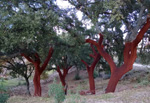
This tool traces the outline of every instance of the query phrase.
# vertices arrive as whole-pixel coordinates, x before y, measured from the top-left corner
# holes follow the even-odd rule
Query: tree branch
[[[1,65],[0,67],[4,68],[11,69],[11,68],[7,66]]]
[[[90,57],[95,58],[95,55],[91,54],[89,54]]]
[[[34,61],[28,56],[23,53],[21,53],[21,56],[24,56],[29,62],[34,63]]]
[[[130,42],[134,40],[138,33],[138,31],[141,27],[144,22],[145,24],[146,18],[145,19],[141,18],[143,17],[143,12],[145,12],[145,8],[143,5],[140,10],[138,20],[137,18],[137,22],[136,25],[137,23],[136,27],[132,28],[132,25],[130,23],[124,22],[126,25],[126,26],[130,32],[130,35],[128,32],[128,35],[126,37],[126,42]]]
[[[40,72],[42,73],[45,69],[49,61],[52,56],[53,52],[53,50],[52,46],[49,50],[49,51],[48,55],[41,68]]]
[[[136,47],[138,44],[142,39],[144,35],[150,27],[150,18],[148,18],[146,23],[142,28],[138,34],[136,38],[133,42],[134,47]]]
[[[86,42],[89,43],[90,43],[96,46],[101,56],[107,61],[110,66],[111,70],[111,72],[115,72],[114,71],[116,68],[116,66],[113,60],[109,54],[105,51],[103,50],[103,46],[102,45],[98,45],[102,43],[103,37],[103,36],[101,36],[102,38],[99,39],[99,43],[97,43],[97,42],[90,39],[87,39]],[[101,35],[101,34],[100,33],[100,35]]]
[[[93,44],[90,45],[95,56],[97,53],[94,47],[93,48]]]
[[[61,70],[60,72],[60,67],[58,65],[56,71],[58,72],[60,77],[63,77]]]
[[[103,40],[103,36],[100,32],[99,34],[100,38],[98,42],[99,45],[102,45]]]
[[[37,62],[41,63],[40,57],[39,57],[38,53],[33,54],[35,55],[36,59]]]
[[[32,67],[32,69],[30,73],[27,77],[28,79],[30,77],[34,70],[34,69],[31,65],[30,70]]]
[[[4,60],[13,58],[14,57],[21,55],[20,54],[20,52],[19,52],[12,54],[4,54],[0,52],[0,59]]]
[[[85,65],[88,70],[90,68],[88,64],[83,60],[80,61],[83,62]]]

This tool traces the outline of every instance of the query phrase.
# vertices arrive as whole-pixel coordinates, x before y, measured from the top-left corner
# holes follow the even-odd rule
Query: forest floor
[[[73,71],[69,73],[66,79],[66,81],[68,85],[68,89],[71,93],[66,97],[67,99],[63,102],[65,103],[74,103],[72,102],[70,101],[77,101],[75,103],[149,103],[150,99],[150,71],[149,67],[145,66],[140,66],[142,65],[135,64],[133,70],[127,73],[119,82],[116,89],[115,93],[112,93],[104,94],[106,87],[108,83],[109,79],[103,79],[99,77],[98,76],[95,80],[96,86],[96,94],[94,95],[86,95],[82,96],[78,95],[70,95],[73,94],[77,91],[84,90],[88,90],[89,88],[87,71],[86,70],[82,70],[80,71],[80,75],[81,79],[79,80],[74,80],[75,75],[76,73],[74,69],[71,70]],[[57,77],[57,73],[55,73],[49,77],[49,79],[42,81],[42,97],[37,97],[39,98],[33,97],[29,97],[25,95],[26,91],[26,86],[19,86],[11,88],[10,91],[11,96],[8,101],[8,103],[54,103],[54,99],[52,97],[48,97],[48,86],[51,84],[54,77]],[[33,96],[33,85],[31,82],[30,90]],[[58,80],[60,79],[58,78],[57,78]]]

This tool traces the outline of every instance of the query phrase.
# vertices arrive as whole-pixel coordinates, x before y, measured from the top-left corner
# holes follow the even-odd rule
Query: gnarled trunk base
[[[89,81],[90,91],[91,94],[95,94],[95,83],[93,75],[93,74],[92,70],[91,72],[88,72],[89,77]]]
[[[34,88],[34,96],[41,96],[41,87],[40,80],[40,76],[35,70],[34,80],[33,78]]]

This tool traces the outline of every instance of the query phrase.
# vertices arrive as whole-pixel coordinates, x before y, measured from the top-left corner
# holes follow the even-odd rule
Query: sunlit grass
[[[55,103],[54,99],[50,97],[49,98],[37,97],[26,97],[18,96],[14,96],[10,98],[9,99],[7,102],[8,103]]]
[[[0,84],[1,84],[6,87],[11,87],[25,84],[25,81],[24,80],[20,80],[16,78],[12,79],[6,80],[0,80]]]

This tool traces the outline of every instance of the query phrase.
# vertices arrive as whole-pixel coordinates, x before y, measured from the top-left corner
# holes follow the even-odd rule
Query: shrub
[[[0,103],[6,103],[8,98],[9,98],[9,95],[7,94],[7,90],[3,85],[3,81],[4,83],[3,79],[1,80],[0,81],[1,81],[0,88]]]
[[[44,71],[41,76],[41,79],[44,80],[48,79],[49,77],[49,73],[48,75],[47,71]]]
[[[53,84],[49,85],[49,93],[48,91],[49,96],[53,96],[55,100],[55,103],[62,103],[65,99],[65,94],[63,88],[63,87],[60,83],[58,84],[57,85],[56,80],[54,80]]]
[[[80,73],[77,73],[74,78],[74,80],[80,80],[81,78],[79,74]]]
[[[93,77],[95,78],[99,76],[97,71],[95,70],[94,69]]]

